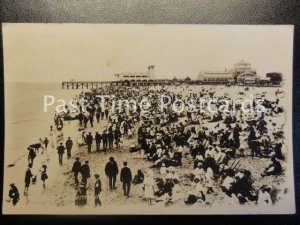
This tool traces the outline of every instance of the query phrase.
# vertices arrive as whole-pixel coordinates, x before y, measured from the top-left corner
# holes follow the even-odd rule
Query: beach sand
[[[28,197],[23,195],[24,181],[25,171],[27,167],[27,156],[21,157],[19,161],[12,167],[5,167],[4,191],[4,202],[3,207],[4,213],[23,214],[21,213],[42,214],[53,214],[93,213],[98,214],[110,212],[115,207],[123,207],[124,212],[131,211],[129,209],[136,207],[147,210],[147,202],[143,197],[142,185],[132,185],[130,198],[124,197],[122,188],[118,175],[117,180],[117,190],[112,191],[108,190],[107,178],[104,172],[104,168],[110,156],[114,157],[118,164],[120,172],[122,166],[122,162],[127,161],[134,176],[139,168],[145,173],[150,169],[151,163],[142,158],[139,152],[133,153],[129,153],[129,147],[135,144],[137,140],[136,135],[131,139],[123,138],[124,145],[118,149],[115,148],[106,152],[95,152],[95,144],[93,144],[92,153],[87,153],[87,146],[78,147],[76,143],[77,131],[79,126],[78,121],[65,122],[64,131],[64,138],[71,136],[74,142],[72,154],[72,159],[66,159],[66,153],[64,156],[64,166],[58,165],[58,157],[56,149],[48,148],[49,161],[45,161],[45,155],[40,154],[36,157],[32,171],[38,177],[36,185],[30,185]],[[74,160],[76,156],[80,157],[81,163],[88,159],[91,170],[91,177],[88,182],[87,194],[88,202],[84,208],[91,211],[78,211],[78,207],[74,205],[76,192],[74,184],[74,179],[71,170]],[[252,174],[255,188],[259,188],[263,184],[267,183],[280,188],[284,187],[285,180],[285,176],[272,176],[262,178],[260,175],[264,168],[269,164],[270,160],[262,158],[260,159],[250,157],[250,151],[247,149],[245,158],[240,158],[240,168],[245,168],[250,170]],[[187,207],[183,201],[192,188],[190,180],[188,176],[191,172],[193,168],[193,161],[191,157],[187,156],[182,159],[183,166],[176,169],[181,181],[182,194],[182,198],[170,207]],[[102,182],[102,190],[101,197],[102,206],[95,211],[94,206],[93,191],[94,177],[95,172],[99,174]],[[219,187],[219,183],[214,182],[214,193],[208,196],[207,205],[223,205],[225,196]],[[8,197],[9,183],[15,183],[19,190],[21,199],[14,208],[10,202],[5,201]],[[48,167],[47,171],[49,178],[46,182],[46,188],[43,189],[39,170],[44,162]],[[107,120],[102,120],[98,125],[95,120],[93,128],[88,127],[87,131],[93,134],[97,131],[102,132],[107,124]],[[154,213],[161,208],[161,203],[156,203],[148,209]],[[160,177],[158,169],[153,168],[155,177]],[[213,130],[214,123],[211,123],[209,128]],[[24,130],[20,130],[20,135],[26,131],[26,127]],[[190,151],[185,147],[184,153]],[[5,154],[9,154],[7,148]],[[274,87],[271,92],[275,92]],[[26,149],[21,151],[26,153]]]

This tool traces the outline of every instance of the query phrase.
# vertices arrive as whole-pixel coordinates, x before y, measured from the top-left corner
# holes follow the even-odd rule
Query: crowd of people
[[[134,160],[123,162],[123,167],[120,172],[114,156],[110,157],[103,172],[108,179],[108,184],[110,191],[115,191],[117,177],[120,176],[124,197],[131,197],[131,185],[140,186],[144,193],[143,197],[150,205],[161,202],[165,205],[170,205],[180,201],[186,204],[198,204],[203,205],[212,204],[208,199],[216,198],[216,194],[222,194],[236,204],[272,204],[276,202],[276,197],[272,196],[272,184],[262,182],[265,176],[280,176],[284,171],[283,163],[285,159],[283,126],[276,120],[283,117],[284,112],[280,99],[280,90],[275,90],[275,99],[268,99],[265,92],[256,95],[255,98],[260,100],[265,108],[264,113],[258,110],[258,105],[254,102],[246,104],[247,109],[252,108],[251,113],[245,113],[239,103],[233,107],[233,102],[239,98],[243,98],[252,89],[247,87],[240,93],[232,95],[223,92],[233,87],[218,91],[212,86],[199,86],[194,90],[189,90],[189,86],[149,87],[134,87],[106,86],[78,96],[73,99],[79,108],[74,122],[78,121],[78,137],[69,137],[64,141],[63,131],[65,114],[55,113],[54,126],[50,127],[49,139],[40,139],[39,143],[28,146],[28,166],[25,177],[25,189],[24,194],[28,194],[28,189],[35,176],[30,171],[39,150],[47,151],[48,145],[57,150],[59,165],[64,165],[63,160],[66,149],[68,159],[74,158],[73,150],[76,142],[76,149],[86,149],[86,155],[93,152],[102,153],[107,152],[113,155],[113,149],[123,148],[130,151],[132,155],[138,153],[142,159],[152,164],[147,170],[138,168],[134,177],[128,165],[135,165]],[[88,204],[87,197],[89,179],[93,178],[94,202],[95,206],[101,206],[100,194],[102,190],[103,177],[98,173],[93,174],[87,160],[81,165],[80,157],[76,157],[72,169],[76,191],[75,204],[79,206]],[[192,100],[199,104],[200,99],[216,99],[215,107],[222,107],[222,100],[227,99],[230,103],[229,112],[223,113],[219,111],[213,113],[205,110],[208,106],[207,102],[202,106],[204,110],[192,112],[188,110],[175,111],[173,106],[188,108],[188,102]],[[262,159],[271,162],[261,173],[262,187],[255,187],[251,167],[241,166],[240,161],[246,157],[252,157],[254,162]],[[125,99],[134,99],[137,103],[146,100],[151,103],[151,108],[145,112],[141,107],[126,103]],[[15,206],[20,197],[16,186],[12,183],[9,196]],[[48,178],[46,162],[42,167],[40,178],[45,189],[45,182]],[[170,96],[171,102],[162,109],[160,104],[162,96]],[[95,129],[94,119],[98,123],[106,123],[106,127],[93,133],[90,129]],[[123,143],[128,139],[134,139],[137,143],[133,146],[127,146]],[[97,96],[108,95],[104,103]],[[115,102],[121,102],[119,106],[112,109]],[[177,99],[181,99],[181,103],[176,103]]]

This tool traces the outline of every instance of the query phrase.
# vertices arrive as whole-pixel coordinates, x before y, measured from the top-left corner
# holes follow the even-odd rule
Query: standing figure
[[[84,116],[84,128],[86,129],[87,128],[87,124],[89,120],[89,119],[85,114]]]
[[[53,130],[53,126],[51,124],[49,133],[51,144],[51,148],[55,149],[53,148],[55,147],[54,144],[55,131]]]
[[[57,120],[56,125],[56,129],[61,137],[62,135],[63,137],[63,126],[64,126],[62,118],[58,117]]]
[[[91,149],[93,141],[93,135],[92,137],[91,132],[89,132],[89,133],[86,137],[86,141],[88,149],[88,153],[92,152],[91,151]]]
[[[96,150],[99,151],[100,151],[100,147],[102,136],[101,138],[101,133],[100,135],[97,131],[95,136],[96,146]]]
[[[111,149],[113,148],[113,143],[114,137],[113,132],[111,129],[108,133],[108,148]]]
[[[108,108],[105,108],[104,112],[105,112],[106,121],[108,118],[109,112]]]
[[[65,147],[64,147],[62,142],[61,141],[60,146],[57,147],[58,154],[59,158],[59,164],[62,165],[63,165],[63,156],[65,152]]]
[[[151,205],[152,203],[152,198],[153,200],[155,196],[154,195],[154,185],[155,181],[154,183],[153,172],[151,171],[149,171],[145,179],[144,180],[144,184],[143,182],[144,186],[143,187],[144,191],[144,195],[148,202],[148,205]]]
[[[105,152],[106,152],[108,140],[108,136],[106,130],[105,130],[102,135],[103,144],[103,148]]]
[[[118,167],[116,161],[115,162],[114,157],[110,157],[108,162],[105,167],[105,172],[109,180],[109,189],[111,190],[116,189],[115,185],[116,181],[116,177],[118,173]]]
[[[115,144],[118,149],[120,146],[121,132],[118,126],[114,131],[114,134]]]
[[[240,147],[240,133],[242,130],[239,125],[238,123],[233,130],[233,136],[234,144],[234,148],[237,149]]]
[[[101,107],[99,105],[96,109],[96,118],[98,124],[100,120],[101,111]]]
[[[120,181],[122,182],[123,186],[124,196],[130,197],[129,196],[130,190],[132,179],[132,174],[130,168],[127,167],[127,162],[124,162],[123,165],[124,166],[121,170],[120,177]]]
[[[102,192],[101,183],[101,182],[99,174],[96,174],[94,175],[96,180],[95,182],[94,191],[95,206],[99,206],[97,205],[101,206],[100,195],[101,190]]]
[[[30,148],[27,148],[29,152],[28,155],[28,163],[33,165],[34,160],[36,156],[35,150],[33,148],[29,147]]]
[[[33,177],[32,171],[31,173],[32,164],[29,164],[25,174],[25,184],[24,195],[28,194],[28,190],[31,182],[31,178]]]
[[[93,114],[91,112],[89,115],[89,119],[91,127],[93,127],[93,120],[94,122]]]
[[[88,178],[90,178],[90,168],[88,164],[88,162],[86,159],[85,164],[83,164],[81,168],[82,178],[82,182],[86,188]]]
[[[47,166],[45,165],[42,166],[41,175],[41,179],[43,183],[43,187],[45,188],[45,183],[46,179],[48,179],[47,171],[45,170],[47,170]]]
[[[82,127],[84,119],[84,115],[81,111],[78,115],[78,119],[79,121],[80,127]]]
[[[73,164],[72,171],[74,174],[75,181],[76,187],[78,186],[79,182],[78,178],[78,174],[81,173],[82,169],[81,162],[79,161],[79,157],[76,157],[75,162]]]
[[[73,144],[73,142],[69,136],[68,139],[65,144],[66,145],[67,153],[67,157],[68,159],[71,158],[71,152]]]
[[[47,149],[49,142],[49,141],[46,136],[44,140],[44,146],[46,147],[44,147],[47,153]]]
[[[12,183],[11,185],[10,183],[9,198],[12,199],[12,204],[15,206],[18,202],[20,199],[19,191],[18,190],[14,183]]]

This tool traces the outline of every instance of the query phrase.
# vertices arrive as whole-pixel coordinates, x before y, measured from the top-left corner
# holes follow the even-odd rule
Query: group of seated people
[[[140,151],[142,156],[152,164],[152,168],[159,169],[161,176],[157,181],[157,189],[154,195],[159,199],[163,198],[169,203],[175,200],[182,181],[172,168],[181,167],[186,161],[191,164],[188,176],[191,182],[192,190],[186,197],[186,203],[189,204],[195,200],[205,204],[210,194],[215,193],[217,189],[221,189],[227,196],[235,196],[241,204],[250,201],[256,201],[257,196],[252,184],[252,176],[249,168],[243,169],[237,168],[238,156],[245,156],[248,150],[253,151],[253,156],[271,158],[271,165],[265,168],[261,175],[266,176],[281,174],[283,169],[279,160],[283,159],[280,142],[273,145],[274,141],[268,138],[275,133],[279,135],[281,131],[271,131],[270,127],[272,114],[268,113],[260,115],[244,114],[239,110],[234,113],[223,114],[219,112],[209,116],[204,113],[174,113],[170,106],[162,110],[154,109],[147,113],[138,111],[133,115],[137,115],[139,126],[137,131],[138,139],[138,145],[130,149],[131,153]],[[143,90],[136,89],[117,90],[117,95],[123,93],[133,96],[137,96],[141,99],[146,98],[155,104],[157,93],[164,94],[172,96],[172,101],[177,98],[175,92],[163,90],[152,91],[147,89]],[[200,97],[208,97],[224,98],[212,89],[207,90],[200,91]],[[138,184],[143,183],[144,175],[140,170],[134,178],[133,183]],[[185,101],[190,100],[192,93],[186,95],[179,93],[179,98]],[[279,105],[273,102],[269,108],[274,109]],[[226,99],[232,100],[227,95]],[[188,157],[193,158],[190,162]]]

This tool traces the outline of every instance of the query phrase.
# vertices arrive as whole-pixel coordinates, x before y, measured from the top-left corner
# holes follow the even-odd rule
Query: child
[[[41,179],[43,183],[43,187],[45,188],[45,182],[47,178],[48,180],[48,176],[46,170],[47,170],[47,166],[45,165],[43,165],[41,171]]]

